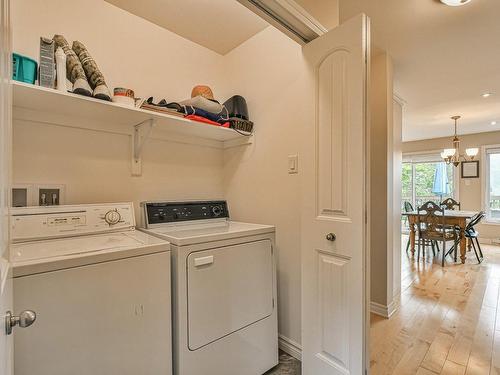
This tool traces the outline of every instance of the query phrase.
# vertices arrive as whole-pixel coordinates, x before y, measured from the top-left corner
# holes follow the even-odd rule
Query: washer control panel
[[[199,201],[195,202],[147,202],[143,203],[146,219],[146,226],[156,224],[200,220],[224,218],[229,218],[229,213],[227,203],[226,201]]]
[[[101,204],[78,205],[35,207],[13,208],[11,212],[11,220],[12,240],[19,241],[31,239],[52,238],[73,235],[79,235],[97,233],[127,229],[133,229],[135,226],[135,219],[133,206],[132,202],[131,203]]]

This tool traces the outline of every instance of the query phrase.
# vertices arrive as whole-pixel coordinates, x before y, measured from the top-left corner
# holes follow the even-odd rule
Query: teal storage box
[[[14,53],[13,54],[13,80],[28,83],[34,84],[36,80],[37,74],[37,62],[30,58]]]

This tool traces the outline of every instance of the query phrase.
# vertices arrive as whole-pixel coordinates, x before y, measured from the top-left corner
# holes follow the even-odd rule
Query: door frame
[[[0,358],[0,375],[13,375],[13,338],[5,333],[5,315],[8,310],[12,310],[12,274],[9,259],[10,228],[9,221],[9,214],[11,198],[11,181],[12,117],[12,88],[11,84],[12,56],[10,9],[10,0],[0,0],[0,126],[0,242]]]
[[[365,324],[364,331],[365,347],[363,355],[364,360],[365,374],[370,374],[370,362],[371,358],[370,347],[370,327],[371,305],[371,251],[370,247],[371,239],[371,183],[370,185],[371,177],[370,155],[371,151],[370,145],[371,133],[371,102],[370,98],[371,72],[371,58],[372,54],[371,43],[371,23],[368,21],[366,35],[367,40],[366,63],[366,69],[365,76],[367,81],[365,83],[366,91],[364,104],[365,108],[365,175],[365,236],[364,249],[365,257],[364,261],[365,295]]]

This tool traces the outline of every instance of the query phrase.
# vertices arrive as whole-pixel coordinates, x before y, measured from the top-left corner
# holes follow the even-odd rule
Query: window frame
[[[495,144],[491,145],[485,145],[481,147],[480,173],[481,187],[481,203],[482,209],[486,214],[483,222],[494,225],[500,225],[500,219],[492,219],[490,215],[489,203],[490,199],[490,195],[489,188],[490,184],[489,165],[489,153],[496,153],[500,154],[500,144]]]

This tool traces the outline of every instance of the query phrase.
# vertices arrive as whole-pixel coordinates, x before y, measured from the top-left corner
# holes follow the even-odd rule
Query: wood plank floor
[[[482,245],[485,258],[482,264],[478,265],[473,252],[468,252],[466,264],[454,264],[449,257],[445,268],[441,267],[439,260],[431,257],[418,263],[403,252],[402,271],[402,291],[400,308],[389,320],[373,314],[371,318],[371,373],[375,375],[384,374],[416,374],[421,375],[444,374],[468,375],[485,374],[500,374],[500,302],[499,298],[500,282],[500,247],[494,246]]]

